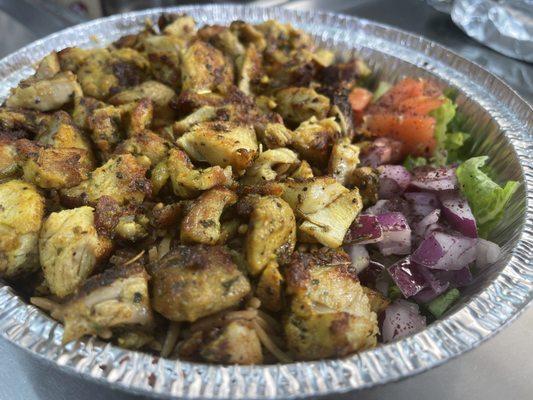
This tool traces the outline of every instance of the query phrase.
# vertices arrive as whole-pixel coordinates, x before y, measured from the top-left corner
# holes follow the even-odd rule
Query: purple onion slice
[[[454,229],[466,236],[473,238],[477,238],[477,229],[476,222],[467,200],[456,191],[439,192],[439,197],[441,204],[443,216],[450,225]]]
[[[344,239],[344,243],[351,244],[362,244],[375,243],[382,240],[383,236],[383,231],[378,219],[375,215],[360,215],[351,225]]]
[[[384,199],[390,199],[396,197],[407,189],[411,180],[411,174],[406,168],[400,165],[386,165],[378,167],[378,171],[380,172],[379,198]]]
[[[392,265],[387,269],[393,281],[397,285],[404,297],[407,298],[413,296],[429,285],[424,275],[420,271],[418,267],[412,263],[410,257],[406,257]]]
[[[409,302],[396,300],[384,311],[384,315],[381,330],[383,342],[387,343],[399,338],[401,338],[417,332],[425,328],[426,324],[426,320],[424,316],[420,315],[417,304]]]
[[[411,186],[421,190],[433,191],[454,190],[458,189],[458,183],[454,168],[441,167],[437,168],[429,167],[418,167],[413,170],[413,177],[411,181]]]
[[[405,217],[402,213],[396,212],[389,213],[381,214],[377,216],[377,217],[383,231],[383,239],[377,245],[381,253],[386,256],[391,255],[401,255],[410,254],[411,250],[411,230]]]
[[[459,270],[471,263],[476,259],[476,239],[466,237],[459,234],[450,234],[439,231],[434,231],[425,239],[421,243],[417,249],[413,253],[411,258],[413,262],[431,269],[452,270]]]

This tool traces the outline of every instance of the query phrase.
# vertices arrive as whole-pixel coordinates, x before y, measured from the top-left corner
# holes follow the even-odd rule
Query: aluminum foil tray
[[[32,65],[49,52],[69,46],[102,46],[122,35],[137,32],[148,18],[154,20],[163,12],[187,12],[201,24],[226,24],[235,19],[256,23],[271,18],[290,23],[313,34],[322,45],[336,50],[344,58],[356,53],[368,61],[377,73],[391,80],[403,75],[429,76],[459,90],[458,102],[460,111],[468,116],[468,129],[473,135],[472,155],[490,155],[489,166],[500,183],[510,179],[519,180],[521,186],[507,211],[506,217],[493,233],[493,238],[503,249],[501,260],[485,270],[465,292],[461,301],[441,319],[415,335],[346,358],[281,365],[251,366],[217,366],[164,359],[151,355],[119,348],[93,338],[61,346],[62,326],[31,305],[26,304],[8,285],[0,282],[0,333],[4,338],[71,373],[135,392],[164,397],[201,398],[291,398],[351,391],[404,378],[436,366],[473,348],[499,331],[525,309],[533,295],[533,137],[533,109],[500,80],[481,68],[436,44],[419,37],[385,26],[351,17],[315,12],[305,12],[273,8],[257,8],[232,5],[213,5],[155,9],[114,16],[70,28],[37,41],[0,61],[0,100],[21,79],[32,73]]]

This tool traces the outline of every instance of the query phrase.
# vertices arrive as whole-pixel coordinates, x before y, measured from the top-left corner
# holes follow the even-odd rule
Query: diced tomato
[[[426,96],[419,96],[417,97],[411,98],[403,100],[398,106],[398,111],[401,113],[407,113],[417,115],[428,115],[432,111],[436,109],[442,105],[445,99]]]
[[[384,136],[399,140],[403,143],[402,152],[404,156],[411,154],[415,156],[428,156],[432,155],[435,148],[436,142],[434,137],[435,119],[429,116],[416,116],[388,114],[375,114],[365,116],[366,127],[369,131],[378,136]]]
[[[351,107],[353,111],[363,111],[367,107],[371,100],[373,96],[372,92],[371,92],[366,89],[359,87],[355,87],[350,93],[348,99]]]
[[[433,82],[422,79],[405,78],[394,86],[375,103],[368,108],[364,118],[367,130],[376,136],[393,138],[403,143],[402,150],[403,156],[410,154],[417,156],[432,156],[436,145],[434,135],[435,119],[428,114],[442,105],[444,100],[442,92]]]
[[[348,100],[352,109],[353,113],[354,124],[357,126],[361,124],[363,119],[364,110],[367,108],[371,101],[373,96],[372,92],[360,87],[356,87],[349,93]]]

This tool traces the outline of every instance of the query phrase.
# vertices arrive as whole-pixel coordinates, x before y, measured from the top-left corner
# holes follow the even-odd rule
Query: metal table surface
[[[419,399],[478,400],[500,400],[504,398],[512,400],[531,399],[533,391],[533,383],[530,379],[533,374],[533,308],[529,308],[509,327],[481,346],[441,366],[409,379],[356,393],[335,396],[339,398],[367,400],[376,399],[415,400]],[[320,8],[335,12],[340,12],[374,20],[422,35],[446,46],[485,67],[504,79],[526,99],[533,104],[533,66],[501,55],[479,44],[465,35],[455,26],[447,15],[440,13],[418,0],[301,0],[288,2],[287,7],[296,8]],[[45,362],[38,360],[0,338],[0,400],[41,400],[45,399],[64,400],[100,400],[107,399],[126,400],[141,399],[142,397],[127,394],[65,373]],[[58,20],[41,19],[39,29],[30,30],[0,11],[0,37],[5,38],[0,43],[0,57],[40,37],[35,32],[50,32],[57,29]],[[271,0],[267,3],[283,3],[283,1]]]

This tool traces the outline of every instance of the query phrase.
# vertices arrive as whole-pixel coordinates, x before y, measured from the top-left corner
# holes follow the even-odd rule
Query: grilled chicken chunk
[[[183,54],[181,75],[182,79],[182,90],[188,90],[196,92],[209,91],[222,93],[226,93],[233,82],[233,69],[221,51],[209,44],[200,40],[197,40],[191,44]]]
[[[158,193],[159,191],[166,183],[170,179],[172,183],[173,190],[175,195],[181,198],[191,198],[198,194],[198,192],[210,189],[216,186],[228,186],[233,183],[231,167],[222,168],[219,166],[210,167],[203,169],[195,168],[186,153],[177,149],[172,149],[169,153],[169,158],[157,164],[152,172],[151,179],[154,193]]]
[[[355,272],[350,269],[350,258],[342,251],[323,248],[310,253],[294,253],[291,262],[286,268],[287,293],[290,299],[289,311],[284,322],[285,333],[290,350],[300,359],[306,360],[343,356],[375,345],[378,331],[376,314],[371,309],[369,300],[357,279]]]
[[[237,201],[237,195],[229,189],[223,188],[214,188],[199,196],[185,213],[184,217],[181,224],[181,242],[187,243],[217,244],[221,238],[221,224],[220,220],[223,210],[232,205]]]
[[[74,98],[82,96],[82,91],[80,86],[76,80],[76,76],[69,72],[56,74],[53,78],[36,81],[26,86],[20,86],[15,89],[6,101],[6,107],[31,109],[41,111],[49,111],[56,110],[68,103],[72,102]]]
[[[41,231],[39,240],[40,260],[46,281],[52,293],[60,297],[64,297],[74,292],[85,279],[93,273],[96,267],[109,253],[111,249],[111,242],[105,238],[98,235],[95,226],[93,208],[85,206],[79,208],[52,213],[46,220]]]
[[[177,141],[178,146],[184,149],[191,158],[197,161],[205,161],[212,165],[218,165],[224,167],[231,166],[236,173],[240,173],[245,169],[250,166],[258,151],[258,144],[254,130],[249,126],[239,126],[231,123],[217,122],[205,122],[193,126],[190,131],[180,137]]]
[[[146,78],[149,65],[148,60],[141,54],[134,49],[126,48],[116,50],[100,49],[87,50],[88,56],[84,59],[76,70],[77,76],[83,90],[84,95],[96,98],[100,100],[104,100],[110,96],[124,89],[136,86],[143,82]]]
[[[61,192],[63,198],[65,202],[76,204],[95,204],[102,195],[110,196],[121,205],[125,203],[142,203],[145,196],[151,194],[150,182],[145,176],[147,170],[146,166],[140,164],[135,157],[129,154],[124,154],[112,158],[103,165],[91,172],[89,179],[74,187],[66,189]]]
[[[0,184],[0,277],[13,278],[33,272],[39,267],[38,240],[45,209],[44,199],[38,191],[32,184],[18,180],[11,180]]]
[[[16,141],[0,135],[0,181],[16,177],[20,172],[17,149],[16,148]]]
[[[175,112],[170,106],[170,102],[176,95],[174,90],[162,83],[155,81],[146,81],[137,86],[120,92],[110,98],[109,103],[113,105],[122,105],[130,103],[136,103],[144,99],[150,99],[154,106],[154,126],[163,126],[172,123],[175,116]]]
[[[350,182],[351,178],[359,163],[359,153],[360,149],[357,145],[351,144],[349,138],[345,138],[340,140],[333,146],[330,157],[328,167],[328,173],[338,180],[342,184],[346,186]]]
[[[239,181],[245,184],[251,185],[254,184],[260,184],[275,179],[284,173],[287,172],[290,167],[298,164],[299,162],[297,154],[289,149],[283,148],[264,151],[257,157],[251,167],[247,169],[245,176]]]
[[[96,335],[109,339],[115,329],[133,329],[150,330],[153,326],[153,317],[149,301],[148,284],[148,276],[141,264],[134,264],[110,268],[100,274],[88,279],[80,288],[78,292],[54,313],[64,321],[63,343],[67,343],[80,338],[85,335]]]
[[[240,302],[250,291],[250,283],[234,262],[227,250],[219,246],[195,245],[197,246],[179,246],[167,254],[153,267],[152,276],[152,304],[155,310],[172,321],[194,321],[200,318],[231,307],[237,306]]]
[[[296,224],[294,214],[290,206],[282,199],[272,196],[267,196],[254,199],[252,203],[253,209],[250,218],[248,230],[246,238],[245,247],[246,257],[250,273],[257,276],[267,265],[270,261],[279,261],[283,260],[291,254],[294,249],[296,238]]]
[[[179,351],[180,356],[189,359],[198,359],[209,362],[220,364],[239,364],[246,365],[259,364],[263,362],[263,355],[260,341],[255,331],[249,321],[236,319],[231,321],[221,327],[217,326],[213,328],[196,332],[180,346]]]
[[[341,136],[341,129],[337,122],[332,118],[320,120],[312,118],[299,125],[297,129],[293,132],[291,146],[299,153],[300,157],[310,162],[310,163],[321,167],[326,165],[332,146]]]
[[[327,116],[330,106],[330,102],[328,98],[317,93],[314,89],[303,87],[290,87],[279,90],[276,94],[277,110],[286,122],[297,125],[314,117],[319,120],[323,119]]]

